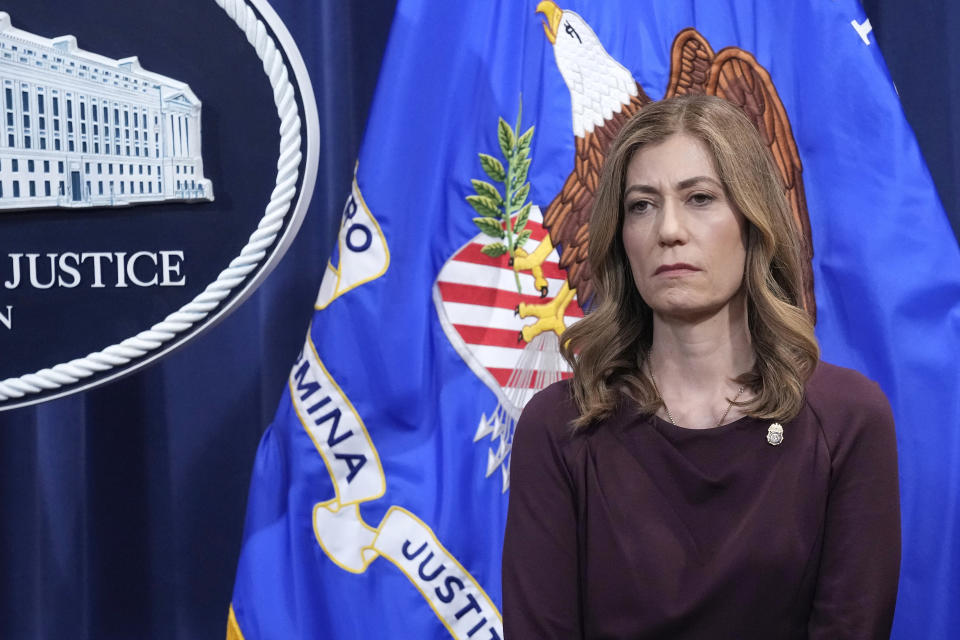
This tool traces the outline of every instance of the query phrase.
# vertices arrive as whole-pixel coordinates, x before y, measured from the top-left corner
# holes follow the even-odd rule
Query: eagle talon
[[[525,340],[522,329],[521,331],[518,332],[517,342],[520,343],[524,342]]]
[[[519,317],[520,315],[520,307],[519,302],[514,308],[514,313],[515,317]]]
[[[548,293],[548,289],[544,286],[539,289],[540,293],[540,296],[542,299],[547,297]]]

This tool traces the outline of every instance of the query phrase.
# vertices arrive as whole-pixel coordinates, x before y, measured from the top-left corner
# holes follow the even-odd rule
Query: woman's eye
[[[644,213],[649,209],[650,203],[645,200],[640,200],[632,202],[628,206],[628,211],[632,213]]]
[[[690,201],[697,205],[704,205],[708,204],[714,200],[713,196],[705,193],[697,193],[690,196]]]

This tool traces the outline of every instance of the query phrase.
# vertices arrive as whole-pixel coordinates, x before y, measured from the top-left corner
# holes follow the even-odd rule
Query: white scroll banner
[[[497,608],[477,582],[439,541],[428,525],[406,509],[392,505],[376,529],[363,522],[359,504],[381,498],[386,489],[386,480],[378,454],[358,413],[322,363],[308,334],[305,346],[290,375],[289,384],[292,401],[301,422],[324,461],[333,482],[336,497],[316,504],[313,513],[314,532],[319,545],[334,564],[347,572],[362,574],[373,561],[382,556],[394,564],[415,586],[453,637],[459,640],[500,640],[502,636],[502,618]]]
[[[389,266],[390,256],[388,245],[379,224],[369,209],[360,191],[356,178],[356,169],[351,192],[344,206],[338,238],[336,255],[328,262],[315,305],[317,311],[326,308],[333,300],[347,292],[384,274]],[[333,265],[335,259],[338,265]]]

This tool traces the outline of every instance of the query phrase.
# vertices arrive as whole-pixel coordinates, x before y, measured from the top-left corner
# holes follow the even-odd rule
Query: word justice
[[[183,274],[184,255],[182,250],[166,251],[113,252],[20,253],[8,253],[11,268],[10,277],[2,283],[6,289],[15,289],[24,284],[37,289],[70,288],[86,285],[91,288],[122,287],[185,286],[187,277]]]

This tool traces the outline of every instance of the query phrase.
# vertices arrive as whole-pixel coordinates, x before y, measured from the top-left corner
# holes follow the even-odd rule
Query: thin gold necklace
[[[675,426],[677,425],[662,394],[659,389],[651,366],[649,360],[647,362],[648,368],[654,388],[662,403],[665,411],[670,422]],[[723,422],[733,405],[744,390],[745,386],[741,385],[736,393],[727,406],[714,427],[719,427]]]

